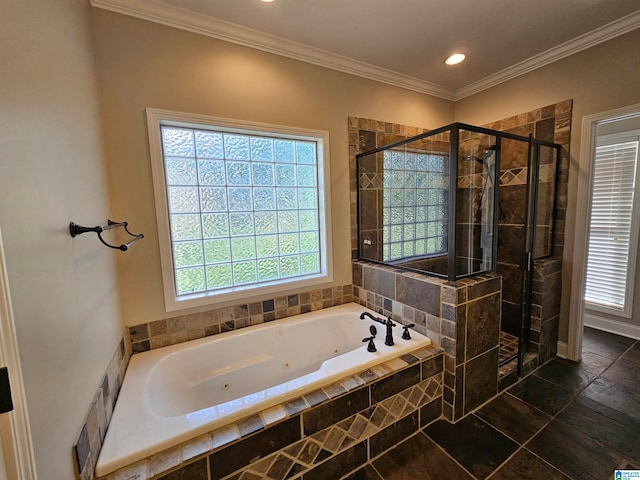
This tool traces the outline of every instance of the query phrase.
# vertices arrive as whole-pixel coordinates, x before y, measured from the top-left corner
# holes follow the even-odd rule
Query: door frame
[[[599,124],[616,119],[621,119],[635,117],[640,115],[640,103],[582,117],[580,155],[578,169],[578,178],[575,227],[574,232],[574,247],[572,263],[571,288],[567,350],[566,358],[577,361],[581,359],[584,322],[584,299],[587,253],[588,246],[587,237],[589,229],[589,213],[591,209],[591,194],[593,179],[593,161],[595,154],[595,147],[597,128]]]
[[[35,458],[33,449],[26,404],[26,397],[22,375],[8,280],[6,261],[2,240],[2,232],[0,227],[0,366],[7,366],[11,383],[11,394],[14,407],[13,411],[0,415],[7,416],[2,419],[6,427],[1,435],[4,460],[10,478],[16,476],[18,480],[36,480]]]

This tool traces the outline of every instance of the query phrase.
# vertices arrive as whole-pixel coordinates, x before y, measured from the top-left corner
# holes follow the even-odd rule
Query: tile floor
[[[610,480],[616,468],[640,469],[640,341],[634,340],[587,328],[584,337],[583,360],[579,363],[556,359],[540,368],[455,425],[440,419],[362,469],[348,476],[347,480],[428,480],[432,479],[559,480]]]

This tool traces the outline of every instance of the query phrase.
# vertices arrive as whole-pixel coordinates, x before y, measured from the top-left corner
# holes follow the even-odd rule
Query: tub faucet
[[[396,324],[392,322],[391,318],[389,316],[386,320],[374,316],[367,312],[362,312],[359,319],[363,319],[367,317],[374,321],[380,323],[386,326],[386,330],[385,345],[389,346],[393,346],[394,342],[392,332],[392,328],[396,326]]]
[[[392,328],[396,326],[396,324],[392,322],[391,318],[389,316],[386,321],[382,322],[387,326],[386,330],[385,345],[392,346],[394,345],[394,342],[392,332]]]
[[[375,317],[371,314],[368,312],[363,312],[360,314],[360,318],[362,321],[365,317],[365,316],[370,318],[371,320],[381,323],[385,322],[382,319]]]

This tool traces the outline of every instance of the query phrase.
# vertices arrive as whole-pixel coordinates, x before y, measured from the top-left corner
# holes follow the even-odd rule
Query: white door
[[[36,480],[35,466],[26,408],[26,401],[18,352],[12,308],[1,232],[0,229],[0,368],[7,367],[11,384],[11,393],[14,409],[9,412],[0,414],[0,480]]]

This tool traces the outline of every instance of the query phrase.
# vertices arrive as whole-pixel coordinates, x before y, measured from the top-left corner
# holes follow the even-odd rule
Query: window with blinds
[[[595,153],[590,222],[585,296],[586,308],[629,318],[631,317],[638,236],[638,196],[634,193],[637,183],[638,131],[598,137]]]

